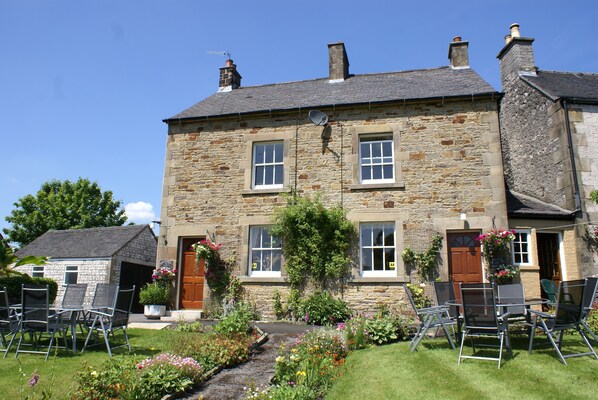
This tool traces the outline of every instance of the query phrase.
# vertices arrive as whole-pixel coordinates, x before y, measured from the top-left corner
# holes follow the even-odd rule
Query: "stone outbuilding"
[[[469,67],[468,43],[457,36],[449,46],[447,67],[371,74],[351,74],[344,43],[329,44],[329,76],[313,80],[243,87],[237,67],[231,59],[221,68],[218,92],[164,121],[168,126],[158,259],[177,268],[179,276],[176,304],[178,309],[202,309],[208,297],[202,269],[195,266],[192,244],[207,236],[222,244],[221,256],[234,264],[234,270],[265,319],[273,316],[273,294],[279,290],[284,301],[288,289],[279,242],[267,232],[274,211],[286,204],[284,195],[291,193],[312,196],[319,194],[326,205],[342,205],[360,234],[353,244],[353,273],[342,294],[351,307],[361,312],[373,311],[378,304],[397,305],[405,299],[401,284],[418,279],[401,260],[401,252],[408,247],[416,251],[427,251],[435,234],[440,234],[443,240],[440,279],[476,283],[485,279],[478,235],[494,226],[506,228],[508,224],[498,119],[498,92]]]
[[[124,287],[136,286],[133,308],[135,312],[143,311],[138,302],[139,287],[150,281],[156,262],[157,239],[149,225],[129,225],[125,226],[48,231],[15,253],[20,258],[27,256],[46,256],[51,258],[45,265],[40,266],[26,265],[17,269],[32,276],[51,278],[58,282],[57,303],[61,300],[66,283],[88,283],[86,303],[91,304],[96,283],[116,283]]]
[[[598,89],[598,74],[588,73],[547,71],[536,67],[532,45],[535,39],[521,36],[518,24],[513,24],[505,40],[505,45],[498,55],[503,93],[500,105],[500,118],[505,176],[508,193],[509,227],[517,232],[514,248],[514,262],[529,274],[527,284],[532,285],[542,279],[551,279],[555,281],[575,279],[598,273],[597,242],[593,229],[598,223],[598,206],[590,200],[590,192],[598,189]]]

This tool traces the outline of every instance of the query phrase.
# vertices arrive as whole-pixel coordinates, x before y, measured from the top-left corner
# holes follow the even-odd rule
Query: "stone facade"
[[[408,274],[400,258],[401,251],[407,246],[418,252],[427,249],[435,232],[441,233],[446,245],[446,233],[453,231],[487,231],[494,224],[507,227],[506,206],[496,99],[491,96],[485,99],[436,100],[379,106],[321,109],[329,115],[332,135],[326,150],[321,139],[323,127],[312,125],[304,111],[286,114],[260,115],[182,122],[170,125],[166,154],[158,259],[171,259],[177,264],[180,253],[178,247],[182,238],[214,235],[217,242],[222,243],[221,257],[236,259],[236,274],[241,278],[250,295],[254,296],[263,315],[272,316],[272,293],[285,288],[284,278],[253,278],[248,276],[248,243],[246,239],[249,226],[269,223],[274,210],[285,205],[284,194],[296,188],[298,193],[311,196],[318,194],[327,205],[336,205],[341,203],[354,223],[382,221],[395,222],[397,241],[397,260],[396,277],[366,278],[361,276],[358,257],[354,259],[353,277],[343,295],[354,309],[370,313],[379,301],[394,305],[403,300],[401,284],[416,278]],[[394,138],[396,178],[394,184],[362,185],[358,183],[358,144],[360,135],[387,135]],[[273,140],[283,141],[285,150],[284,185],[281,190],[251,190],[252,143]],[[442,256],[441,277],[448,279],[448,257],[445,245]],[[460,220],[461,213],[466,213],[467,221]]]
[[[562,276],[586,276],[598,273],[598,265],[595,250],[589,250],[584,240],[586,223],[598,220],[598,207],[589,200],[589,192],[598,188],[598,158],[595,149],[598,144],[598,108],[592,105],[570,104],[565,108],[566,99],[554,98],[542,92],[526,81],[527,76],[530,80],[542,72],[535,67],[532,45],[534,40],[516,36],[498,54],[504,95],[501,100],[500,111],[501,137],[506,182],[509,189],[575,213],[575,219],[568,223],[576,226],[573,231],[555,228],[564,239],[571,238],[571,243],[564,241],[560,244],[566,251],[566,262],[561,262]],[[571,147],[568,140],[567,118],[571,134]],[[553,221],[550,226],[560,226],[563,222]],[[515,227],[518,221],[513,221],[510,227]],[[579,200],[575,195],[579,186]],[[570,155],[570,146],[574,154],[573,159]]]

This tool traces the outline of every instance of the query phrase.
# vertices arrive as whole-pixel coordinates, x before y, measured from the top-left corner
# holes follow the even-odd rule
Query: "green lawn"
[[[103,364],[109,357],[104,346],[99,346],[88,349],[83,353],[73,354],[62,349],[45,361],[43,355],[31,354],[20,354],[18,359],[14,359],[15,344],[5,359],[0,358],[0,399],[25,399],[28,395],[30,400],[34,390],[37,399],[43,390],[50,390],[53,399],[67,399],[75,383],[74,377],[81,369],[84,361],[93,366]],[[113,351],[115,357],[123,357],[132,358],[136,355],[148,356],[169,349],[170,338],[174,335],[180,333],[170,330],[155,330],[129,329],[128,332],[132,349],[132,353],[127,353],[126,348],[117,349]],[[30,388],[27,382],[37,368],[40,377],[39,382],[34,388]],[[122,334],[117,331],[116,340],[122,339]],[[82,348],[83,342],[78,342],[78,348]]]
[[[327,400],[370,399],[502,399],[598,399],[598,360],[586,356],[568,359],[568,366],[563,365],[550,347],[542,347],[527,355],[527,341],[523,338],[514,338],[513,357],[507,357],[498,371],[496,362],[480,360],[463,360],[461,366],[457,364],[458,350],[451,350],[446,341],[440,339],[423,341],[416,352],[409,353],[406,342],[353,352],[348,358],[343,374],[326,397]],[[565,353],[574,345],[576,349],[583,350],[578,344],[577,336],[566,336],[564,348]]]

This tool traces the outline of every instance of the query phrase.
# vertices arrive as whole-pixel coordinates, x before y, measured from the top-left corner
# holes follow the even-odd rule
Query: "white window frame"
[[[378,135],[374,136],[360,135],[358,144],[359,148],[358,154],[360,183],[365,184],[390,183],[394,183],[396,176],[395,168],[394,139],[392,134],[388,135]],[[383,175],[385,167],[390,167],[392,174],[392,178],[373,178],[373,168],[381,168]],[[381,153],[380,160],[376,160],[373,156],[372,148],[372,144],[380,146]],[[367,143],[369,143],[370,156],[364,160],[362,152],[362,145]],[[363,167],[368,167],[370,170],[371,176],[368,180],[363,177]],[[384,153],[385,144],[390,144],[390,155]]]
[[[45,273],[45,267],[43,266],[33,266],[31,276],[34,277],[38,277],[43,278]]]
[[[252,189],[282,188],[284,184],[284,141],[270,141],[266,142],[253,142],[252,159]],[[259,146],[267,146],[270,145],[275,145],[278,147],[282,157],[281,157],[280,161],[276,161],[276,156],[278,155],[277,148],[274,149],[271,162],[266,161],[266,155],[264,155],[264,161],[258,164],[256,160],[257,150]],[[265,169],[272,168],[272,174],[273,182],[271,183],[263,182],[257,182],[257,167],[262,167]],[[275,183],[278,177],[276,173],[277,168],[282,175],[280,178],[280,183]],[[265,180],[266,175],[265,171],[263,176]]]
[[[263,230],[268,231],[268,225],[253,225],[249,227],[249,241],[248,272],[248,276],[253,277],[280,277],[282,268],[282,249],[280,241],[277,243],[273,242],[275,238],[270,235],[272,240],[270,240],[270,246],[264,246],[262,239],[262,234]],[[258,268],[258,264],[253,262],[254,254],[259,252],[260,260],[259,268],[263,265],[264,254],[269,253],[271,261],[277,253],[280,261],[280,268],[277,272],[272,270],[266,271]],[[255,236],[259,234],[260,238],[260,242],[258,247],[253,247]],[[279,247],[273,247],[276,243]]]
[[[66,285],[70,283],[74,283],[74,284],[78,283],[78,280],[79,266],[74,266],[70,265],[72,266],[66,266],[64,274],[64,278],[63,281],[64,285]],[[67,275],[71,275],[69,274],[77,274],[75,275],[76,277],[75,282],[67,282]]]
[[[360,257],[360,262],[359,260],[361,275],[365,277],[397,276],[397,240],[396,223],[393,221],[382,221],[378,222],[361,222],[359,229]],[[372,231],[370,241],[371,245],[364,245],[364,234],[363,230],[367,227],[373,227],[371,228],[381,227],[385,234],[386,229],[392,227],[393,233],[393,246],[385,246],[384,239],[387,235],[383,237],[382,245],[374,245],[373,228]],[[367,251],[371,254],[371,260],[374,261],[374,251],[382,248],[383,262],[383,270],[375,270],[373,264],[371,270],[364,270],[364,258]],[[390,261],[386,259],[387,255],[386,253],[388,249],[393,249],[394,255]]]
[[[515,234],[516,238],[511,242],[511,252],[513,265],[519,266],[522,265],[532,265],[531,237],[531,230],[521,229],[515,229]],[[515,251],[516,244],[526,244],[527,250],[525,251]],[[517,253],[523,260],[523,255],[527,255],[527,262],[516,262],[516,257]],[[526,235],[526,241],[517,240],[519,239],[523,233]]]

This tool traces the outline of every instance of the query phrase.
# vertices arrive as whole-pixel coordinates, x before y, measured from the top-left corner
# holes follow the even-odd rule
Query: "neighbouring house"
[[[352,307],[361,312],[372,311],[380,302],[392,306],[405,300],[401,284],[418,279],[405,266],[400,255],[407,246],[415,251],[427,251],[436,232],[443,238],[440,278],[464,282],[481,282],[485,277],[477,235],[494,227],[508,227],[498,116],[498,92],[469,67],[468,43],[457,37],[449,46],[449,65],[436,68],[372,74],[350,74],[347,52],[343,43],[329,44],[329,76],[320,79],[247,87],[241,86],[241,76],[231,59],[221,68],[218,92],[164,121],[168,126],[158,258],[180,270],[176,304],[179,309],[203,309],[210,295],[201,268],[196,268],[192,244],[207,236],[222,244],[221,257],[234,262],[235,272],[265,318],[273,316],[273,292],[288,293],[279,241],[269,235],[268,228],[274,210],[287,204],[284,195],[293,192],[309,196],[319,193],[326,205],[342,204],[360,235],[353,245],[354,262],[352,276],[341,294]],[[328,123],[307,117],[313,109],[328,115]]]
[[[125,226],[62,230],[50,230],[19,250],[16,254],[19,258],[27,256],[47,256],[51,259],[43,266],[26,265],[17,269],[32,276],[52,278],[58,282],[57,303],[61,300],[66,283],[87,283],[86,304],[91,304],[96,283],[117,283],[124,287],[136,286],[136,293],[133,306],[135,312],[143,311],[138,302],[139,287],[150,281],[156,262],[157,239],[148,225],[129,225]]]
[[[598,206],[589,199],[590,191],[598,189],[598,88],[598,74],[540,70],[535,64],[532,44],[535,39],[521,37],[518,24],[513,24],[505,45],[498,55],[503,93],[500,105],[500,118],[505,176],[508,193],[509,227],[517,232],[513,248],[515,261],[530,279],[551,279],[555,281],[575,279],[598,273],[598,261],[595,235],[586,229],[587,224],[598,225]]]

